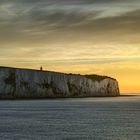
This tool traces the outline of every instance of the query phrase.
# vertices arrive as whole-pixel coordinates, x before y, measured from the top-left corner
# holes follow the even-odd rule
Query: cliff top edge
[[[99,81],[106,79],[110,79],[115,80],[117,79],[108,76],[93,74],[87,74],[83,75],[81,74],[67,73],[53,71],[43,70],[36,69],[24,68],[9,67],[5,66],[0,66],[0,69],[6,69],[21,70],[31,71],[36,72],[34,71],[39,72],[46,72],[55,73],[69,75],[76,75],[83,76],[94,81],[94,80]]]

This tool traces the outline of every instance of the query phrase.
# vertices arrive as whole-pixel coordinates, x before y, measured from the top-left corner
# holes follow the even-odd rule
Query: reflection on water
[[[140,140],[140,96],[134,96],[130,97],[98,98],[86,98],[66,99],[44,100],[32,100],[24,101],[26,100],[16,101],[0,101],[0,140],[18,140],[20,139],[25,140],[44,140],[42,139],[51,140],[80,140],[84,139],[99,140]]]

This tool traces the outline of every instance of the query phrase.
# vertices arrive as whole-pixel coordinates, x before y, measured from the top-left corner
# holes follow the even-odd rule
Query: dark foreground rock
[[[0,67],[0,98],[33,98],[62,97],[84,97],[105,96],[118,96],[119,94],[119,88],[117,80],[114,79],[109,77],[104,76],[92,75],[87,75],[67,74],[55,72],[24,69],[12,68],[4,67]]]

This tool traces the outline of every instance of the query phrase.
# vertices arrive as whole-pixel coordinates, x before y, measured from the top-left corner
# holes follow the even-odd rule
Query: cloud
[[[15,1],[17,0],[9,1],[9,0],[5,2],[2,0],[0,7],[0,26],[1,30],[0,32],[0,36],[2,36],[2,41],[4,38],[17,38],[17,40],[21,38],[21,40],[28,35],[30,39],[31,36],[47,36],[50,31],[55,32],[63,32],[71,30],[82,30],[84,33],[86,29],[88,33],[90,31],[100,32],[100,31],[104,32],[104,30],[108,30],[108,28],[113,29],[127,27],[139,23],[140,14],[134,15],[133,11],[138,10],[140,3],[136,0],[132,2],[128,0],[123,1],[117,0],[71,0],[73,1],[65,0],[43,0],[39,1],[35,0],[21,0]],[[130,14],[131,15],[127,15],[127,13]],[[124,17],[126,20],[125,22]]]
[[[106,63],[112,62],[128,60],[132,59],[134,61],[133,57],[128,57],[128,56],[136,55],[140,48],[139,47],[140,41],[138,37],[140,34],[140,12],[139,8],[140,2],[136,0],[132,1],[128,0],[121,1],[121,0],[57,0],[13,0],[12,2],[9,0],[2,0],[0,3],[0,46],[1,58],[11,58],[16,59],[15,56],[19,58],[22,62],[25,56],[29,56],[26,58],[34,61],[34,57],[36,56],[42,60],[46,61],[47,58],[51,58],[48,61],[52,62],[53,61],[58,63],[57,59],[65,61],[70,62],[76,61],[78,63],[104,63],[104,58],[100,55],[105,55],[105,57],[111,56],[111,59],[105,59]],[[125,56],[125,58],[118,58],[117,55],[120,55],[121,57]],[[93,56],[98,57],[95,61]],[[53,59],[56,55],[58,58]],[[132,44],[137,44],[134,46],[130,45]],[[113,45],[111,48],[109,44]],[[115,60],[114,55],[116,58]]]
[[[95,11],[91,13],[73,12],[74,11],[70,12],[69,11],[65,13],[61,11],[57,12],[48,12],[47,15],[42,12],[38,13],[32,11],[32,14],[28,16],[27,20],[21,20],[17,21],[17,24],[13,25],[12,28],[8,27],[7,28],[4,32],[7,30],[7,34],[12,35],[11,40],[14,36],[20,40],[28,40],[28,37],[32,42],[32,40],[44,42],[44,41],[50,43],[48,42],[61,41],[59,42],[68,41],[88,40],[87,41],[93,40],[96,42],[100,42],[100,40],[107,42],[113,41],[117,42],[118,41],[123,43],[127,42],[131,43],[132,42],[136,43],[135,42],[139,43],[139,39],[137,37],[139,33],[140,35],[140,26],[139,28],[140,20],[140,9],[135,11],[130,12],[117,16],[114,17],[96,18],[100,13],[100,12]],[[16,33],[13,35],[14,31]],[[2,32],[2,36],[4,35]]]

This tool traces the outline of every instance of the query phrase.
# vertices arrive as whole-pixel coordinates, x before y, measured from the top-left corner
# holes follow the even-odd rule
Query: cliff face
[[[0,98],[33,98],[54,97],[76,97],[97,96],[117,96],[119,95],[119,91],[118,82],[114,79],[108,77],[104,77],[98,76],[97,77],[88,75],[85,76],[73,74],[66,74],[54,72],[45,71],[41,71],[24,69],[8,68],[4,67],[0,67]]]

